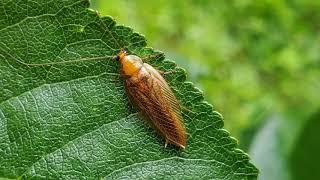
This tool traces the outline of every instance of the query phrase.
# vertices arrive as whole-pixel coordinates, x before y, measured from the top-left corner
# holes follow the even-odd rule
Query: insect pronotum
[[[125,50],[120,50],[117,56],[113,56],[112,59],[120,61],[121,72],[120,73],[124,80],[125,89],[132,104],[136,105],[141,112],[151,123],[151,124],[157,131],[161,135],[165,138],[165,148],[169,143],[181,148],[186,148],[186,131],[183,124],[183,120],[179,103],[171,89],[166,81],[158,71],[150,65],[143,62],[141,58],[135,55],[128,55]],[[102,60],[111,56],[87,58],[77,60],[38,64],[28,64],[10,55],[13,58],[20,63],[27,66],[51,66],[57,64],[74,63],[83,61]]]

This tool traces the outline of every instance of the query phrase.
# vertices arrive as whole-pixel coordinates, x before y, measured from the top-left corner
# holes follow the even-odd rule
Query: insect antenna
[[[147,55],[140,58],[144,61],[145,60],[156,58],[156,59],[161,58],[163,57],[163,53],[157,53],[159,54],[155,54]]]
[[[118,41],[113,35],[111,31],[109,30],[108,25],[106,25],[104,21],[103,22],[102,18],[98,12],[96,11],[97,14],[99,18],[98,18],[102,25],[105,30],[102,36],[103,37],[105,33],[108,33],[111,37],[117,46],[119,51],[123,50],[127,48],[127,46],[123,45],[121,45]]]
[[[63,61],[57,62],[39,63],[27,63],[22,59],[18,57],[16,57],[7,52],[6,50],[1,47],[0,48],[1,51],[9,56],[17,62],[25,66],[30,66],[34,67],[38,66],[50,66],[62,64],[76,63],[88,61],[97,61],[109,59],[109,60],[116,59],[117,56],[115,55],[108,56],[94,57],[81,58],[74,60]],[[108,33],[113,40],[117,47],[119,51],[126,49],[126,46],[121,45],[117,39],[114,36],[108,26],[110,25],[106,25],[102,18],[100,17],[99,13],[97,13],[99,21],[101,22],[102,27],[104,30],[102,37],[107,33]]]
[[[81,58],[74,60],[63,61],[57,62],[39,63],[29,63],[23,62],[25,61],[20,58],[16,57],[12,55],[2,48],[0,47],[1,52],[3,52],[9,56],[13,59],[20,64],[27,66],[34,66],[32,67],[39,66],[49,66],[63,64],[77,63],[81,62],[92,61],[99,61],[108,59],[110,60],[115,56],[107,56],[95,57]]]

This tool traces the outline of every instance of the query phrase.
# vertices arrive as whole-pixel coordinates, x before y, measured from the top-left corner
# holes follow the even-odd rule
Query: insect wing
[[[166,138],[166,142],[174,144],[180,147],[184,148],[186,143],[186,134],[185,129],[183,125],[183,119],[181,113],[179,104],[176,98],[164,78],[160,75],[158,71],[148,64],[144,63],[143,67],[135,78],[138,78],[134,81],[130,78],[126,80],[126,88],[130,98],[151,121],[158,131]]]

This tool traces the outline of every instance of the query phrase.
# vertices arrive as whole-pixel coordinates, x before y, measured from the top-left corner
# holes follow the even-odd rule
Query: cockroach
[[[169,144],[175,145],[181,148],[185,148],[186,144],[186,131],[183,124],[183,120],[179,103],[169,85],[159,72],[149,64],[143,62],[141,58],[135,55],[128,55],[125,50],[121,50],[117,56],[113,59],[120,61],[121,67],[121,75],[124,79],[125,88],[131,102],[138,106],[139,110],[148,118],[156,129],[165,139],[165,147]]]
[[[131,102],[136,105],[143,114],[151,121],[151,125],[165,138],[165,148],[169,143],[181,148],[186,148],[186,133],[181,112],[180,105],[173,92],[166,81],[158,71],[150,65],[143,62],[141,58],[135,55],[130,55],[124,50],[120,50],[117,56],[114,56],[113,59],[120,61],[121,67],[121,75],[124,79],[125,88]],[[86,58],[78,60],[40,64],[28,64],[15,58],[20,63],[27,66],[49,66],[57,64],[63,64],[73,62],[87,61],[104,59],[107,57],[97,57],[95,58]]]

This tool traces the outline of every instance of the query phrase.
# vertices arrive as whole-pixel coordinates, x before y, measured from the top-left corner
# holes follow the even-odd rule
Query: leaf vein
[[[51,152],[49,152],[40,157],[39,159],[30,165],[30,167],[25,170],[21,175],[21,176],[25,175],[28,171],[34,167],[34,165],[41,161],[43,159],[45,162],[46,160],[45,158],[49,156],[50,154],[54,154],[55,152],[60,151],[65,147],[70,144],[77,140],[82,138],[83,137],[96,131],[100,131],[101,128],[115,123],[118,123],[127,119],[137,114],[138,113],[132,113],[127,116],[117,120],[112,121],[108,123],[104,124],[93,130],[86,133],[82,134],[79,136],[71,140],[70,140],[63,145]]]

